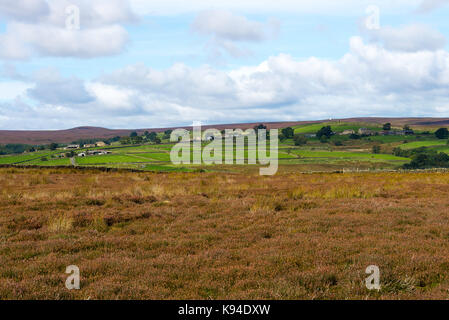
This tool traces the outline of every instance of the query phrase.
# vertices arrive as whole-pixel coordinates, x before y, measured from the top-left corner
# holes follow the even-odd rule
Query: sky
[[[230,123],[307,120],[370,116],[393,117],[449,117],[449,0],[398,0],[394,1],[334,0],[262,0],[192,1],[166,0],[0,0],[0,130],[28,130],[65,129],[82,126],[97,126],[111,128],[151,128],[184,126],[199,121],[208,125]]]

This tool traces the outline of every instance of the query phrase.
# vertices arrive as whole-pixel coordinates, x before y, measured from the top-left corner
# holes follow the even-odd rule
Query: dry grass
[[[255,174],[177,173],[172,174],[79,172],[73,169],[36,170],[30,169],[0,169],[0,299],[126,299],[130,298],[151,299],[259,299],[446,298],[449,290],[449,173],[380,173],[302,174],[285,172],[271,177],[262,177]],[[370,264],[379,265],[381,272],[381,292],[368,291],[364,285],[365,269]],[[70,291],[64,288],[66,265],[78,265],[81,272],[81,290]]]

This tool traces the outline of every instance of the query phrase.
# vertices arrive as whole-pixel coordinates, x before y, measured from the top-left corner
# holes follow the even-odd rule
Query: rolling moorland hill
[[[282,128],[279,138],[278,159],[281,171],[309,172],[314,171],[351,170],[381,170],[449,168],[449,133],[445,127],[449,121],[444,119],[410,118],[351,118],[351,119],[297,122],[263,123],[270,128]],[[82,127],[70,130],[52,131],[39,131],[34,136],[25,131],[27,139],[39,139],[51,132],[56,141],[68,141],[65,143],[59,143],[36,146],[12,145],[0,146],[0,165],[11,166],[37,166],[41,167],[56,166],[94,167],[135,169],[146,171],[193,171],[198,170],[236,172],[253,170],[252,166],[222,166],[217,162],[213,167],[205,163],[199,164],[174,165],[171,160],[171,151],[174,146],[164,128],[160,129],[141,129],[134,135],[131,130],[112,130],[90,127]],[[235,128],[250,128],[256,126],[256,122],[255,123],[213,125],[216,129]],[[233,158],[245,158],[249,151],[248,145],[238,150],[244,154],[240,156],[235,148]],[[107,145],[92,146],[92,141],[105,140]],[[330,131],[329,136],[318,136],[318,132],[324,133],[327,127]],[[75,142],[73,147],[65,145],[78,139],[87,140]],[[144,134],[145,130],[159,131],[155,134]],[[103,133],[112,138],[99,138]],[[388,126],[388,122],[392,123],[389,131]],[[184,127],[190,131],[192,127]],[[12,135],[16,138],[21,135]]]
[[[146,131],[153,132],[161,132],[171,128],[126,129],[110,129],[98,127],[92,127],[84,126],[71,129],[63,130],[44,130],[40,131],[34,130],[0,130],[0,144],[13,143],[29,144],[33,145],[42,144],[48,144],[53,142],[60,143],[68,143],[80,139],[96,138],[101,139],[106,139],[118,136],[128,136],[133,130],[142,135]],[[364,118],[335,119],[332,121],[351,122],[359,122],[379,124],[390,122],[394,126],[401,126],[405,124],[413,125],[415,127],[427,127],[432,128],[449,125],[449,118],[383,118],[368,117]],[[327,120],[307,121],[277,122],[263,122],[269,128],[277,128],[323,122]],[[207,125],[203,126],[204,129],[211,128],[223,129],[228,128],[239,128],[244,129],[253,127],[259,123],[242,123],[238,124],[227,124]],[[188,127],[178,127],[181,128],[190,128]]]

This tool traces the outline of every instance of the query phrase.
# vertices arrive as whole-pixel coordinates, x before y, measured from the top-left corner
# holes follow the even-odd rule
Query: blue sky
[[[88,125],[115,128],[144,128],[188,125],[195,121],[211,124],[219,123],[303,120],[364,116],[449,116],[449,57],[447,40],[449,36],[449,0],[386,1],[319,0],[313,1],[214,1],[194,0],[188,3],[176,0],[156,1],[130,0],[18,0],[14,1],[0,0],[0,129],[60,129]],[[368,24],[376,14],[366,10],[370,5],[379,10],[379,25]],[[75,7],[79,12],[66,11],[69,6]],[[79,17],[79,27],[73,18]]]

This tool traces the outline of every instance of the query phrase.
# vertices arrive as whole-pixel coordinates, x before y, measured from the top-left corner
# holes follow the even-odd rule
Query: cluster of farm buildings
[[[338,135],[350,135],[357,134],[361,136],[375,136],[379,135],[383,136],[402,135],[413,135],[414,131],[410,129],[404,130],[388,130],[378,131],[372,130],[368,128],[359,128],[358,131],[352,130],[352,129],[341,131],[343,132],[338,133]],[[306,134],[305,136],[309,138],[316,137],[316,134]]]
[[[78,144],[70,144],[63,148],[65,150],[71,150],[71,151],[83,148],[87,148],[104,147],[106,146],[106,143],[102,141],[99,141],[93,144],[86,144],[82,145]],[[98,150],[89,150],[81,152],[76,155],[79,157],[83,157],[97,155],[104,155],[109,154],[112,152],[105,150],[100,150],[96,149]],[[63,154],[62,154],[58,156],[61,157],[67,157],[67,155]]]
[[[105,147],[106,145],[106,143],[102,141],[99,141],[93,144],[84,144],[83,147],[86,148],[101,147]],[[81,149],[81,145],[79,144],[70,144],[63,149],[65,150]]]
[[[385,136],[394,135],[413,135],[414,131],[410,129],[404,130],[390,130],[376,131],[366,128],[360,128],[357,133],[360,135],[368,136],[379,135]],[[345,135],[351,134],[355,134],[354,130],[346,130],[341,133],[342,134],[347,134]]]

